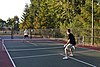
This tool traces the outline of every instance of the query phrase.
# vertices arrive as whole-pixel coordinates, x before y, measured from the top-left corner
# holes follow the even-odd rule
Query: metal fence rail
[[[62,38],[67,39],[66,30],[68,29],[32,29],[30,30],[29,28],[29,35],[33,37],[37,37],[50,38]],[[75,28],[71,29],[71,30],[75,37],[77,42],[77,44],[91,44],[91,37],[92,39],[91,35],[91,31],[92,33],[91,29],[85,29],[79,28],[81,29],[77,28]],[[96,44],[100,44],[100,29],[94,29],[94,43]],[[2,30],[1,32],[0,30],[0,35],[11,35],[11,30]],[[14,30],[13,32],[13,36],[17,36],[15,35],[20,36],[22,35],[23,37],[23,31],[18,31]]]

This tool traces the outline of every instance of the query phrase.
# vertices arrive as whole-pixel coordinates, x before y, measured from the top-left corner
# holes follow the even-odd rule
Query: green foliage
[[[3,27],[6,22],[7,21],[5,21],[1,19],[0,20],[0,28],[4,28]]]
[[[73,0],[75,1],[71,0],[31,0],[31,4],[28,6],[27,4],[25,7],[25,11],[24,9],[22,21],[20,28],[21,26],[23,30],[23,28],[43,29],[56,28],[64,29],[63,28],[67,29],[65,28],[82,28],[86,29],[91,28],[92,22],[92,1],[90,0]],[[97,5],[97,1],[95,0],[94,1],[94,23],[95,23],[94,27],[96,28],[100,28],[100,5]]]
[[[14,18],[8,18],[6,25],[8,27],[10,27],[14,29],[15,30],[19,30],[19,20],[18,16],[14,16]]]

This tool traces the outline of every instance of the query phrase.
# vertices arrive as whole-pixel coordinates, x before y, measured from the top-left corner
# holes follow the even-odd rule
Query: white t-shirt
[[[25,28],[24,35],[28,35],[28,30],[26,29]]]

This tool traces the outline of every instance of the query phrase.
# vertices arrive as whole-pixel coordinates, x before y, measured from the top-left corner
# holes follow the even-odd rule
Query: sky
[[[12,18],[17,15],[19,18],[22,16],[23,11],[25,7],[25,4],[28,3],[29,5],[30,1],[31,0],[0,0],[0,19],[5,20],[5,22],[8,18]],[[100,0],[97,0],[99,1],[100,1]]]
[[[27,3],[30,4],[30,0],[0,0],[0,19],[5,20],[5,22],[8,18],[12,18],[17,15],[19,18],[22,16],[23,11],[25,7],[26,2]]]

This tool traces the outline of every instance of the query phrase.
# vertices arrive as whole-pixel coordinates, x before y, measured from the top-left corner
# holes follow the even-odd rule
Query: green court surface
[[[13,65],[16,67],[100,67],[100,51],[93,50],[85,48],[76,47],[76,50],[74,51],[74,55],[73,57],[69,57],[69,59],[68,60],[64,60],[62,59],[64,56],[64,52],[63,48],[64,50],[63,46],[64,44],[52,41],[46,41],[41,39],[39,42],[39,40],[27,41],[15,39],[16,40],[11,40],[7,39],[9,40],[5,39],[7,40],[3,40],[5,46],[12,60]]]

